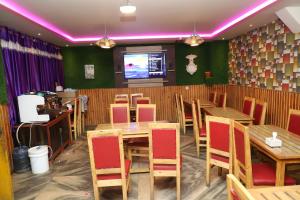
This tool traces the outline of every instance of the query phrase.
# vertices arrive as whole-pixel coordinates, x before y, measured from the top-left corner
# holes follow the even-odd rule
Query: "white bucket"
[[[33,147],[28,150],[28,154],[30,158],[31,167],[33,175],[34,174],[39,174],[47,172],[49,170],[48,153],[48,146],[46,145],[40,145],[42,146],[37,146]]]

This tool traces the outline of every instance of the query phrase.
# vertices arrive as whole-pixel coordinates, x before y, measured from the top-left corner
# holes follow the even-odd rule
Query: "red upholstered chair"
[[[180,95],[179,100],[180,100],[181,112],[182,124],[181,124],[183,129],[184,135],[186,132],[186,127],[191,126],[193,126],[193,123],[192,110],[190,106],[190,105],[184,103],[182,95]]]
[[[248,127],[245,126],[235,121],[234,124],[233,138],[234,144],[234,172],[235,176],[239,179],[245,184],[247,188],[251,188],[255,186],[275,186],[276,178],[276,171],[270,164],[266,163],[251,163],[251,157],[250,140],[249,138]],[[293,185],[297,182],[289,176],[285,176],[285,185]]]
[[[289,114],[287,126],[287,130],[298,135],[300,135],[300,110],[289,109]]]
[[[110,109],[110,120],[112,124],[115,123],[130,123],[130,119],[129,106],[128,104],[111,104]]]
[[[92,176],[94,192],[94,198],[98,200],[100,199],[99,194],[99,189],[105,187],[109,187],[122,186],[123,198],[125,200],[127,199],[127,192],[129,188],[130,174],[131,163],[130,160],[124,160],[123,143],[121,133],[117,130],[113,130],[101,131],[88,131],[88,144]]]
[[[232,174],[228,174],[227,177],[227,190],[228,200],[255,200],[255,199],[250,193],[236,177]]]
[[[245,114],[250,115],[248,116],[253,117],[254,110],[255,98],[247,97],[244,98],[243,107],[243,111],[241,111]]]
[[[137,102],[137,98],[142,97],[143,97],[143,93],[135,93],[130,95],[131,106],[134,107],[136,106]]]
[[[207,149],[206,182],[207,185],[210,185],[210,171],[212,166],[216,166],[219,167],[219,176],[221,173],[223,168],[229,170],[229,173],[232,173],[232,120],[227,118],[211,116],[206,115],[206,120],[207,143]]]
[[[227,93],[222,93],[224,94],[220,94],[219,97],[218,103],[218,107],[226,107]]]
[[[138,97],[136,100],[136,104],[150,104],[151,102],[150,97]]]
[[[129,103],[129,99],[127,98],[115,98],[114,101],[115,104],[128,104]]]
[[[197,99],[195,104],[195,102],[194,100],[192,104],[193,122],[193,127],[195,140],[196,144],[197,152],[197,156],[200,157],[200,147],[206,147],[206,142],[207,138],[206,129],[204,125],[203,127],[201,112],[200,105],[200,101],[201,100]]]
[[[263,125],[265,124],[265,120],[267,105],[267,103],[259,100],[256,100],[255,105],[254,114],[253,118],[254,116],[254,122],[253,120],[254,125]]]
[[[153,123],[149,125],[151,132],[149,135],[149,147],[150,151],[149,155],[150,167],[150,199],[154,199],[154,177],[176,177],[177,193],[177,199],[180,199],[180,178],[181,170],[180,172],[181,167],[180,150],[180,127],[178,123]]]
[[[215,91],[210,93],[209,94],[209,101],[215,104],[216,104],[217,94],[217,92]]]
[[[156,120],[156,104],[137,104],[136,113],[136,122],[155,122]]]
[[[117,94],[116,93],[115,98],[127,98],[128,99],[129,98],[128,94]]]

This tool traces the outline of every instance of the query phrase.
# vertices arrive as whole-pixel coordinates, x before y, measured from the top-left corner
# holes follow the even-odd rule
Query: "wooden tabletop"
[[[272,187],[267,187],[261,188],[249,189],[249,191],[254,198],[254,199],[259,200],[299,200],[300,198],[300,185],[294,185],[296,186],[292,186]]]
[[[284,159],[300,159],[300,136],[299,136],[279,127],[271,125],[259,125],[255,126],[249,126],[249,130],[250,140],[261,148],[266,152],[275,158],[283,160]],[[277,132],[278,136],[277,136],[281,141],[282,139],[282,146],[278,148],[272,148],[265,144],[265,138],[268,137],[272,137],[272,133],[273,131]]]
[[[200,107],[203,108],[209,108],[217,106],[216,105],[208,100],[200,100]],[[190,107],[192,102],[193,101],[184,101],[184,103],[189,104],[190,104]]]
[[[253,118],[248,115],[245,114],[239,111],[229,107],[224,107],[226,108],[220,107],[214,107],[210,108],[204,108],[205,112],[211,115],[219,117],[229,118],[237,121],[244,122],[252,122],[253,120]]]

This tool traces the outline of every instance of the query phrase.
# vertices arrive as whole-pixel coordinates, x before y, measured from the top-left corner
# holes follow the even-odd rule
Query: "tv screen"
[[[135,79],[154,78],[162,78],[166,76],[166,68],[165,70],[166,57],[164,52],[159,52],[155,53],[128,53],[124,54],[124,70],[125,78],[128,79]]]

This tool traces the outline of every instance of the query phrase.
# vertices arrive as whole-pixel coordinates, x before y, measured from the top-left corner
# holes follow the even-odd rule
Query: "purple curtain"
[[[43,41],[9,29],[5,27],[0,27],[0,39],[6,80],[8,101],[10,120],[12,127],[19,120],[17,100],[17,96],[32,91],[55,91],[55,83],[64,84],[63,77],[63,63],[59,48],[53,45]]]

